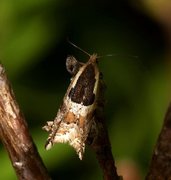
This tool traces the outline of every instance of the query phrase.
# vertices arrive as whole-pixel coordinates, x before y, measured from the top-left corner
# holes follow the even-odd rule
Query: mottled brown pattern
[[[65,117],[64,120],[65,122],[69,124],[70,123],[74,123],[76,120],[74,113],[73,113],[69,111],[68,112]]]
[[[85,126],[86,119],[84,118],[86,117],[80,116],[79,119],[79,127],[82,128]]]

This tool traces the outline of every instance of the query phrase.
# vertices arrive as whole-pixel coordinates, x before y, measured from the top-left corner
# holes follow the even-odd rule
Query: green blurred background
[[[106,117],[109,134],[111,141],[113,154],[118,164],[124,161],[129,161],[134,163],[139,172],[142,177],[146,174],[149,164],[154,146],[159,133],[169,100],[169,77],[166,66],[166,56],[167,44],[162,25],[153,16],[150,16],[150,8],[140,1],[108,0],[81,1],[77,0],[64,1],[60,0],[43,0],[39,1],[29,0],[22,1],[0,0],[0,58],[5,68],[14,90],[18,102],[26,118],[31,133],[45,164],[53,179],[72,179],[87,180],[102,179],[102,174],[95,157],[92,151],[87,147],[83,161],[80,161],[72,148],[65,144],[57,144],[49,151],[45,151],[44,146],[48,134],[40,128],[48,121],[46,120],[53,120],[70,81],[70,76],[65,67],[65,60],[67,56],[72,54],[78,59],[84,62],[89,58],[86,55],[73,47],[67,42],[67,38],[91,54],[95,52],[100,55],[115,54],[120,54],[112,57],[104,57],[100,59],[99,66],[103,74],[107,88],[106,93]],[[12,180],[17,179],[8,157],[8,156],[1,144],[0,151],[0,179]],[[139,56],[135,59],[133,56]]]

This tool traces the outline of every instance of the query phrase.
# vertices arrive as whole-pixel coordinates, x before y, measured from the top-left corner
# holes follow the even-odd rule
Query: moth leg
[[[54,139],[57,131],[59,127],[59,125],[61,122],[61,121],[57,123],[56,121],[47,121],[47,124],[42,128],[48,132],[50,132],[50,133],[45,145],[46,150],[52,149],[51,148],[54,144]]]
[[[44,125],[42,129],[48,132],[51,131],[52,131],[52,129],[54,122],[52,121],[47,121],[46,125],[45,126]]]

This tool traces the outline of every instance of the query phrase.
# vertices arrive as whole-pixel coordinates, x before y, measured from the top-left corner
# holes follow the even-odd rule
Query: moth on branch
[[[53,122],[48,122],[44,129],[51,132],[49,136],[46,145],[46,149],[50,149],[54,143],[64,143],[68,142],[72,146],[73,146],[79,156],[80,159],[82,159],[85,147],[85,143],[92,124],[92,120],[94,112],[96,105],[96,95],[98,90],[99,76],[99,71],[96,62],[97,55],[92,55],[87,63],[81,67],[77,73],[73,72],[70,66],[70,71],[76,74],[73,78],[64,97],[62,105],[58,112],[56,117]],[[67,67],[69,67],[68,62],[71,58],[69,57],[67,60]],[[75,61],[75,59],[72,60]]]
[[[119,179],[119,176],[117,174],[111,150],[110,142],[108,136],[107,130],[99,114],[97,116],[99,109],[103,109],[103,104],[101,107],[100,103],[105,104],[102,102],[100,94],[102,90],[101,78],[101,74],[98,67],[97,62],[98,57],[97,54],[90,55],[86,53],[90,58],[85,64],[78,62],[75,58],[71,56],[67,58],[66,65],[67,69],[73,76],[70,84],[64,97],[63,102],[57,113],[56,118],[52,121],[48,121],[46,125],[42,128],[50,133],[45,146],[47,150],[51,148],[55,143],[69,143],[76,151],[80,159],[82,160],[85,149],[85,145],[86,143],[92,146],[92,148],[95,152],[100,165],[103,171],[104,179],[107,180]]]

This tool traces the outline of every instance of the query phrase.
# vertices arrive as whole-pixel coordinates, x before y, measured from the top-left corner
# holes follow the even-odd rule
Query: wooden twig
[[[18,179],[27,180],[46,180],[51,178],[48,175],[47,171],[39,155],[31,137],[29,133],[27,125],[25,120],[22,114],[16,101],[12,90],[6,76],[4,68],[0,63],[0,137],[6,149],[7,150],[13,166],[16,172]]]
[[[146,180],[170,180],[171,178],[171,104],[170,104],[164,120],[163,126],[157,141],[152,158],[149,171],[146,177]]]
[[[104,96],[105,86],[103,81],[102,80],[99,82],[99,86],[100,86],[98,95],[99,95],[98,99],[97,106],[94,116],[94,121],[95,125],[93,127],[92,125],[91,131],[87,140],[87,144],[89,144],[91,148],[92,148],[96,155],[96,157],[102,170],[103,174],[103,179],[106,180],[118,180],[123,178],[120,176],[118,176],[117,171],[115,166],[115,162],[112,153],[111,146],[108,134],[107,128],[105,124],[104,109],[105,100]]]

